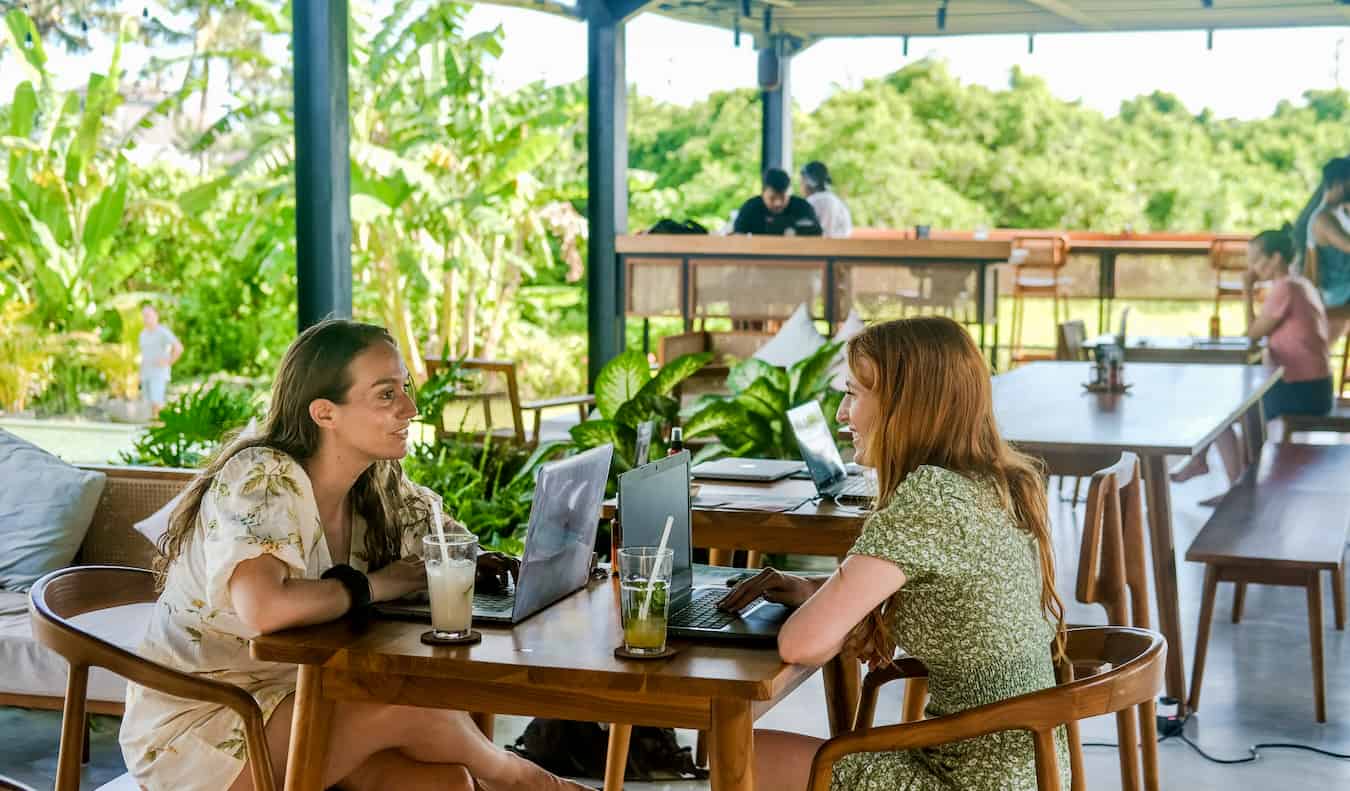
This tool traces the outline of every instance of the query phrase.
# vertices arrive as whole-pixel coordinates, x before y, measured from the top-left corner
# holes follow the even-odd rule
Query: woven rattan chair
[[[1054,687],[945,716],[877,728],[862,727],[824,743],[813,760],[808,791],[829,791],[833,764],[846,755],[862,752],[882,752],[921,749],[1005,731],[1030,731],[1034,744],[1038,788],[1042,791],[1059,791],[1061,786],[1054,739],[1054,729],[1084,719],[1130,709],[1152,699],[1162,687],[1166,644],[1159,634],[1138,629],[1108,626],[1072,629],[1068,631],[1067,654],[1077,680],[1065,681]],[[920,662],[903,660],[890,667],[870,673],[864,683],[863,702],[874,707],[876,689],[883,684],[924,671]],[[1062,677],[1070,674],[1061,668]]]
[[[85,742],[86,692],[90,667],[103,667],[135,683],[169,695],[223,705],[241,715],[254,788],[258,791],[275,791],[262,711],[254,699],[240,687],[183,673],[135,655],[75,626],[69,619],[82,613],[157,599],[153,573],[148,570],[108,566],[86,566],[61,569],[42,577],[30,591],[30,612],[34,637],[43,645],[65,657],[70,667],[64,706],[55,791],[79,791],[81,759]]]

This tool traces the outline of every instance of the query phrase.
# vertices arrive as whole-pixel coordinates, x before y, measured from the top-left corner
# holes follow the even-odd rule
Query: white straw
[[[441,503],[439,497],[432,498],[433,525],[438,541],[439,549],[443,566],[448,572],[449,566],[449,560],[446,536],[444,530]]]
[[[652,599],[654,595],[654,585],[656,576],[660,566],[660,561],[667,547],[673,524],[673,515],[668,515],[665,524],[656,555],[656,559],[651,573],[647,582],[647,594],[640,609],[639,620],[646,620],[649,613]]]

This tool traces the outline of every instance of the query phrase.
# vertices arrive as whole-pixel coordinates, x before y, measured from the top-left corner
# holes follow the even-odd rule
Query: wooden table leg
[[[852,730],[854,725],[860,697],[861,679],[861,665],[855,660],[845,658],[841,655],[837,655],[822,667],[822,677],[824,685],[828,719],[831,736],[837,736]]]
[[[709,548],[709,565],[725,567],[730,565],[732,557],[735,557],[732,550]]]
[[[754,760],[753,717],[749,701],[738,699],[714,699],[711,706],[710,755],[710,791],[754,791]]]
[[[286,769],[285,791],[323,791],[324,773],[332,705],[322,698],[321,668],[313,665],[300,665]]]
[[[1174,540],[1173,535],[1168,472],[1165,455],[1145,455],[1142,459],[1153,565],[1153,572],[1158,614],[1159,630],[1167,641],[1166,695],[1178,701],[1178,715],[1184,715],[1186,708],[1186,679]]]
[[[611,723],[609,728],[608,743],[604,784],[604,791],[622,791],[631,738],[632,724]]]

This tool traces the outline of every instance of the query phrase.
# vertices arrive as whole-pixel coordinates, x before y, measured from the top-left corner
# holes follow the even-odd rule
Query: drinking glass
[[[624,645],[628,652],[635,655],[659,655],[665,651],[670,587],[673,561],[673,550],[648,546],[622,547],[618,553],[621,589],[621,616],[624,634]]]
[[[441,640],[454,640],[468,637],[471,631],[478,545],[477,537],[463,534],[445,535],[429,534],[423,538],[424,558],[428,581],[428,591],[434,637]]]

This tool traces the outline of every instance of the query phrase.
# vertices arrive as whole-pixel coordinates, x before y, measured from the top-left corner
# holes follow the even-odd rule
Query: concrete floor
[[[1303,590],[1254,586],[1249,591],[1243,624],[1235,627],[1228,622],[1229,586],[1222,586],[1211,639],[1202,710],[1187,724],[1186,733],[1201,747],[1220,758],[1244,758],[1249,745],[1264,742],[1295,742],[1350,754],[1350,639],[1332,627],[1329,585],[1327,589],[1325,637],[1329,723],[1320,726],[1314,721],[1306,607]],[[1338,760],[1300,751],[1266,750],[1256,763],[1226,767],[1207,762],[1177,738],[1160,745],[1163,787],[1244,791],[1277,787],[1323,789],[1350,787],[1350,760]],[[51,788],[61,718],[55,713],[0,709],[0,773],[40,789]],[[823,691],[818,676],[761,719],[759,726],[826,736]],[[1218,473],[1173,487],[1176,544],[1182,554],[1211,511],[1196,504],[1224,487]],[[1076,524],[1083,514],[1051,495],[1059,564],[1059,588],[1066,601],[1072,602],[1074,566],[1080,536]],[[113,728],[116,721],[104,717],[94,740],[94,760],[86,771],[86,788],[92,788],[123,771]],[[1201,566],[1179,562],[1187,667],[1193,653],[1203,572]],[[1119,789],[1117,754],[1108,747],[1087,747],[1085,757],[1092,791]],[[1086,742],[1114,742],[1114,721],[1108,718],[1085,722],[1083,731]],[[706,782],[628,783],[630,789],[703,791]],[[497,731],[499,742],[512,741],[525,726],[523,718],[499,717]],[[899,687],[884,691],[879,720],[892,722],[899,709]],[[1070,620],[1077,623],[1101,622],[1100,610],[1070,603]],[[692,733],[680,733],[681,742],[692,744]]]

